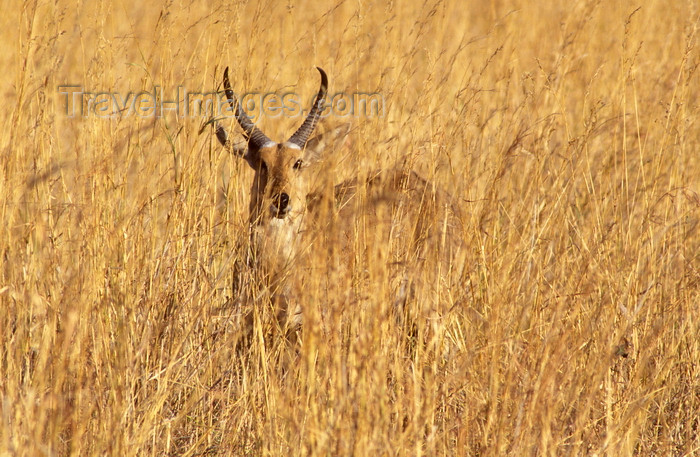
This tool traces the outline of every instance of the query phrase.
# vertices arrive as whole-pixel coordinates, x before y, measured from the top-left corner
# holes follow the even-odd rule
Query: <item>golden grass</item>
[[[440,2],[372,6],[372,2],[222,3],[216,5],[86,2],[79,9],[66,2],[12,2],[3,6],[1,39],[3,117],[0,139],[0,341],[0,456],[327,455],[694,455],[700,453],[700,229],[700,164],[698,4],[692,1],[602,2]],[[243,162],[224,154],[202,118],[137,116],[68,118],[58,86],[79,85],[87,91],[134,92],[159,86],[171,100],[179,84],[190,90],[215,90],[228,64],[236,91],[296,92],[307,101],[318,89],[317,64],[329,72],[331,92],[379,91],[386,99],[386,118],[355,118],[350,149],[338,150],[337,179],[402,162],[451,192],[464,210],[465,274],[460,284],[441,284],[412,298],[416,309],[440,303],[440,315],[416,314],[409,332],[394,315],[386,264],[371,257],[384,249],[359,235],[353,252],[315,252],[317,268],[299,267],[307,296],[301,342],[291,344],[279,334],[262,332],[272,321],[264,292],[242,303],[242,291],[258,290],[241,263],[251,173]],[[277,141],[294,130],[301,119],[262,119],[263,128]],[[257,335],[240,347],[240,309],[255,309]],[[353,269],[350,290],[326,271],[331,262]],[[345,120],[329,117],[322,122],[329,128]]]

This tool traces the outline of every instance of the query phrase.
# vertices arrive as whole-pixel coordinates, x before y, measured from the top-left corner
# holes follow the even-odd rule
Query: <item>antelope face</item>
[[[294,143],[288,142],[281,143],[272,143],[260,149],[255,153],[251,155],[249,162],[256,172],[252,189],[251,214],[256,214],[257,222],[261,223],[271,218],[284,219],[291,215],[300,214],[304,210],[307,191],[304,170],[311,162],[310,154]]]
[[[321,77],[321,85],[313,106],[305,121],[293,135],[285,142],[277,143],[271,140],[260,130],[256,127],[243,111],[231,88],[226,67],[223,81],[226,94],[231,107],[247,141],[247,148],[237,148],[232,145],[224,128],[218,124],[216,128],[216,135],[221,144],[231,152],[244,158],[255,172],[251,193],[250,214],[250,222],[259,225],[275,219],[281,220],[304,211],[306,196],[305,180],[303,176],[303,169],[318,157],[318,148],[310,145],[315,141],[308,141],[318,121],[327,91],[327,77],[324,71],[318,67]]]

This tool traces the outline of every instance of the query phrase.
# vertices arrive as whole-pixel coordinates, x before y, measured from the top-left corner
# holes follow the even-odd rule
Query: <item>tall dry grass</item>
[[[420,3],[331,2],[214,4],[113,2],[11,2],[3,6],[0,35],[4,116],[0,116],[0,254],[0,456],[323,455],[694,455],[700,453],[700,260],[700,144],[697,31],[700,8],[695,1],[599,2],[428,2]],[[463,210],[464,274],[459,283],[437,283],[408,299],[415,312],[410,327],[395,315],[395,290],[389,286],[386,247],[372,243],[371,232],[359,227],[353,250],[315,252],[293,279],[305,285],[304,324],[298,343],[275,331],[266,291],[243,266],[251,173],[242,162],[225,154],[202,119],[166,116],[67,117],[59,86],[78,85],[87,91],[134,92],[159,86],[171,100],[180,84],[191,91],[216,89],[227,64],[237,91],[293,92],[311,97],[318,88],[316,64],[329,72],[332,92],[380,92],[386,101],[385,118],[354,117],[350,146],[335,150],[337,181],[382,166],[402,163],[450,191]],[[262,126],[275,140],[291,133],[301,120],[261,118]],[[254,335],[242,340],[240,313],[254,310]],[[346,120],[330,116],[323,121],[327,129]],[[334,281],[339,268],[353,281]],[[439,304],[440,313],[419,313]]]

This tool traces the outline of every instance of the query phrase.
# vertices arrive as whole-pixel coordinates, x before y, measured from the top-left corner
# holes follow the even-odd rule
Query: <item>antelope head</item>
[[[232,144],[225,129],[220,125],[216,125],[216,135],[221,144],[230,152],[243,158],[255,172],[251,193],[250,212],[250,224],[262,225],[272,221],[289,219],[305,210],[307,190],[305,186],[304,169],[318,159],[319,153],[318,142],[308,141],[320,117],[327,90],[328,82],[326,74],[321,68],[317,68],[321,76],[321,83],[319,91],[312,108],[302,125],[289,139],[281,143],[274,142],[257,127],[245,113],[230,86],[227,67],[224,73],[223,84],[228,101],[242,130],[248,147],[237,147]]]

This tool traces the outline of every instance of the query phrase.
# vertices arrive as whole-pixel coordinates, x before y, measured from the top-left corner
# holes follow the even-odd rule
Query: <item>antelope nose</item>
[[[287,208],[289,203],[289,196],[288,194],[283,192],[284,193],[279,194],[277,198],[275,198],[275,203],[277,207],[280,212],[284,212]]]

